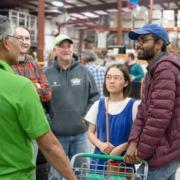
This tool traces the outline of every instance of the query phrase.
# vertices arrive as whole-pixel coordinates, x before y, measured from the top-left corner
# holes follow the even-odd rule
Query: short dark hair
[[[128,53],[128,57],[129,57],[134,60],[135,58],[135,57],[134,53]]]
[[[95,54],[89,50],[83,50],[81,53],[81,58],[84,58],[85,59],[85,63],[92,62],[94,62],[96,59]]]
[[[158,36],[154,34],[151,34],[155,41],[156,42],[160,40],[164,41],[163,42],[163,45],[161,49],[162,52],[167,52],[167,46],[163,39],[162,39]]]
[[[94,38],[91,36],[87,37],[83,40],[86,42],[90,43],[94,43]]]
[[[120,70],[123,74],[125,81],[129,82],[128,83],[128,84],[125,88],[124,86],[123,92],[123,96],[124,98],[128,97],[131,91],[132,86],[130,77],[128,69],[126,65],[122,64],[114,64],[112,65],[106,70],[104,83],[103,86],[103,90],[104,96],[108,97],[109,95],[110,97],[110,94],[106,87],[106,78],[108,71],[112,68],[116,68]]]

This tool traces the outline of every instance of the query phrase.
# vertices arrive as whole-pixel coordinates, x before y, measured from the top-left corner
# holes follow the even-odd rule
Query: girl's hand
[[[120,152],[120,151],[117,147],[115,148],[111,151],[110,155],[114,155],[115,156],[119,155],[124,151]]]
[[[98,148],[99,148],[102,153],[106,154],[110,154],[111,152],[111,151],[116,147],[111,144],[112,143],[106,142],[101,142]]]
[[[116,147],[111,151],[110,155],[116,155],[114,156],[120,155],[125,151],[127,147],[127,143],[124,143]]]

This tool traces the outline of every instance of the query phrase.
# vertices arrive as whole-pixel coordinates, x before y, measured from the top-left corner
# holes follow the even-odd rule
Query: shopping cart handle
[[[104,159],[108,159],[115,160],[124,161],[124,157],[122,156],[107,155],[103,154],[99,154],[87,153],[83,153],[84,158],[85,157],[94,158]]]

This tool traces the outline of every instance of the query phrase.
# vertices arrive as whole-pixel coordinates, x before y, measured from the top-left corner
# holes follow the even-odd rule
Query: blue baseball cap
[[[138,36],[149,34],[153,34],[157,36],[163,40],[166,45],[170,44],[169,39],[169,37],[167,31],[161,26],[157,24],[147,24],[142,27],[142,28],[135,30],[129,32],[129,38],[133,40],[136,40],[140,37]]]

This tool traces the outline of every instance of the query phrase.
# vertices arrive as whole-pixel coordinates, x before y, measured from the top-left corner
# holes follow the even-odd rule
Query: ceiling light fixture
[[[58,1],[54,1],[51,3],[55,6],[59,7],[63,7],[64,5],[62,2]]]
[[[88,12],[84,12],[83,14],[88,17],[96,17],[96,15],[92,13]]]

